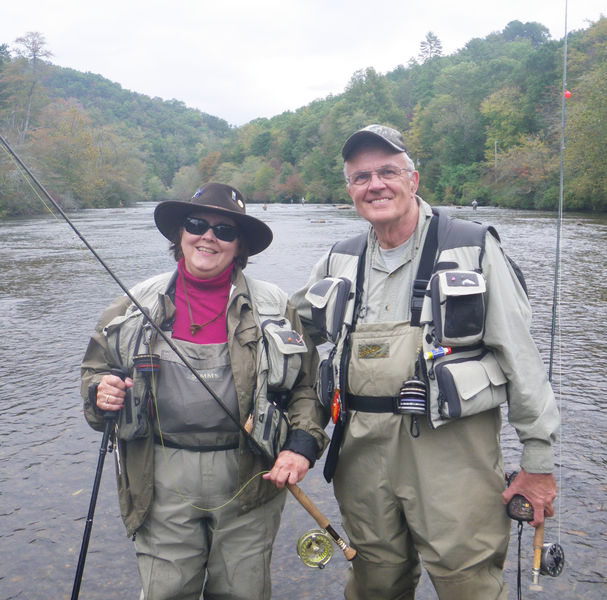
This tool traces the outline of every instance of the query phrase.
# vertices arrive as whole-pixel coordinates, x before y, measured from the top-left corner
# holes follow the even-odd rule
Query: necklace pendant
[[[195,324],[191,324],[189,330],[190,328],[190,333],[192,336],[202,329],[202,325]]]

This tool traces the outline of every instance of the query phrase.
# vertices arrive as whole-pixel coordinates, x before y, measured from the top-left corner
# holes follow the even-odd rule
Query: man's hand
[[[544,522],[544,517],[550,517],[554,516],[554,509],[552,503],[556,497],[556,483],[553,474],[540,473],[534,474],[521,469],[514,479],[509,487],[502,494],[503,503],[507,505],[511,498],[518,494],[527,499],[531,504],[533,508],[533,519],[530,523],[531,526],[536,527]]]
[[[280,452],[270,472],[261,476],[265,479],[270,481],[280,489],[284,488],[285,484],[295,484],[302,480],[309,469],[310,463],[304,456],[289,450],[285,450]]]

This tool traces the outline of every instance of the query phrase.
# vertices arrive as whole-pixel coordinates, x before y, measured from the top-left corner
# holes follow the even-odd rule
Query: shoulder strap
[[[432,274],[438,245],[438,227],[439,213],[433,210],[433,215],[429,224],[423,248],[417,273],[413,285],[411,301],[411,326],[419,327],[423,302],[427,286],[430,278]]]
[[[355,286],[355,303],[352,327],[356,324],[358,317],[362,301],[362,294],[364,282],[364,277],[363,277],[368,236],[367,232],[364,233],[339,241],[332,246],[327,261],[327,275],[331,275],[330,268],[331,255],[336,252],[347,254],[358,257],[358,261]]]
[[[474,245],[480,248],[478,269],[480,270],[484,251],[486,234],[491,233],[499,243],[500,239],[494,227],[482,224],[478,222],[455,218],[446,214],[438,222],[443,209],[439,207],[432,207],[433,216],[429,225],[416,277],[414,281],[411,302],[411,326],[419,326],[423,302],[429,280],[435,268],[436,253],[438,249],[443,250],[470,245]],[[523,289],[527,294],[527,287],[521,270],[511,258],[504,253]]]

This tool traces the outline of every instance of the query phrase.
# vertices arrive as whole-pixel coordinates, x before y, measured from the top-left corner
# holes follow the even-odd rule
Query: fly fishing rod
[[[119,278],[103,260],[83,235],[76,227],[56,201],[16,153],[5,139],[0,134],[0,141],[8,153],[50,202],[74,232],[141,313],[147,317],[148,313]],[[209,385],[202,377],[171,339],[153,319],[148,319],[155,330],[171,349],[234,423],[256,449],[259,453],[266,454],[263,449]],[[296,484],[288,484],[288,489],[310,515],[325,529],[329,532],[337,544],[342,550],[347,560],[352,560],[357,552],[346,544],[330,525],[329,521],[315,506],[311,501]],[[100,465],[102,469],[103,463],[100,457]],[[83,570],[84,562],[81,558]],[[95,505],[91,502],[93,510]],[[321,520],[326,526],[321,525]],[[77,598],[77,593],[72,599]],[[92,527],[92,515],[90,521]]]
[[[565,4],[562,87],[561,96],[560,157],[559,182],[559,190],[555,255],[549,361],[548,379],[552,384],[553,376],[553,363],[557,317],[557,310],[559,302],[559,284],[561,237],[563,207],[565,130],[565,103],[567,96],[567,53],[568,35],[567,24],[568,2],[565,0]],[[533,544],[532,581],[528,589],[541,592],[540,575],[547,575],[555,578],[561,574],[565,563],[565,556],[563,548],[560,543],[544,543],[544,521],[535,530]],[[521,579],[520,551],[523,522],[533,521],[533,508],[528,500],[520,495],[514,495],[507,506],[507,513],[510,518],[518,521],[518,558],[517,593],[518,599],[522,598]],[[516,474],[516,472],[509,477],[509,483]]]

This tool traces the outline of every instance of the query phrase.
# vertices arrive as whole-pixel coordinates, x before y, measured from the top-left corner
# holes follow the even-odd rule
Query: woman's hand
[[[126,390],[134,384],[131,378],[127,378],[123,381],[119,376],[107,374],[103,376],[97,388],[96,404],[98,409],[102,411],[118,411],[123,407],[125,398]]]
[[[285,450],[280,452],[270,472],[263,475],[263,478],[270,481],[280,489],[284,488],[285,484],[296,484],[304,478],[310,466],[309,460],[304,456],[289,450]]]

